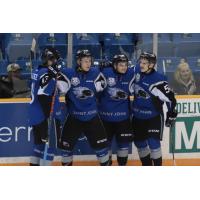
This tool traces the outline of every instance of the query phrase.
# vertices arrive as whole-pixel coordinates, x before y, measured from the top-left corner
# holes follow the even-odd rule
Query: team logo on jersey
[[[136,83],[140,81],[140,74],[138,72],[135,77],[135,81]]]
[[[74,86],[78,86],[76,85],[80,84],[80,82],[79,78],[75,77],[72,77],[71,80],[71,84]]]
[[[110,77],[110,78],[107,79],[107,82],[108,86],[112,87],[112,86],[116,85],[116,83],[115,78]]]
[[[37,80],[38,74],[34,73],[33,74],[32,72],[31,77],[33,80]]]
[[[128,94],[124,91],[118,88],[108,88],[108,92],[111,98],[115,100],[126,100],[128,98]]]
[[[146,99],[150,98],[150,96],[143,88],[138,85],[135,84],[134,89],[135,94],[137,98],[141,98]]]
[[[86,87],[77,87],[73,89],[73,92],[76,97],[76,98],[81,99],[85,99],[90,98],[94,96],[94,92],[88,88]]]

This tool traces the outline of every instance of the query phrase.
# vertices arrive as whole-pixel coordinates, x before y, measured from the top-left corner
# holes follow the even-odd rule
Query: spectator
[[[8,76],[6,77],[2,77],[0,80],[0,98],[20,97],[29,97],[30,95],[30,90],[27,85],[27,81],[22,79],[21,76],[21,69],[19,65],[15,63],[11,63],[13,64],[9,64],[7,67]]]
[[[8,98],[13,97],[14,93],[13,89],[12,91],[12,86],[11,82],[7,81],[9,80],[4,77],[0,77],[0,98]]]
[[[187,62],[184,61],[186,60],[181,60],[180,63],[177,68],[174,74],[174,80],[171,86],[176,94],[183,95],[194,95],[199,93],[199,87],[196,86],[199,85],[197,80],[195,80],[194,76]]]

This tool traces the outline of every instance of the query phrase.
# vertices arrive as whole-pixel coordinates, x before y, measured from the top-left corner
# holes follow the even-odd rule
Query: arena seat
[[[3,75],[7,74],[7,69],[8,61],[6,60],[0,60],[0,75]]]
[[[43,33],[45,34],[40,34],[38,37],[38,44],[40,52],[46,48],[51,47],[55,47],[60,53],[63,59],[67,57],[67,34],[63,33]]]
[[[158,36],[158,56],[165,57],[175,56],[174,55],[174,45],[172,41],[172,35],[168,33],[159,33]],[[153,50],[153,34],[147,33],[143,33],[141,34],[137,34],[139,35],[138,38],[139,39],[138,42],[137,49],[141,49],[141,51],[148,51],[152,52]]]
[[[134,53],[134,48],[136,40],[136,34],[132,33],[105,33],[104,36],[103,42],[104,46],[103,45],[104,56],[106,56],[110,59],[112,59],[114,55],[119,54],[125,54],[131,60],[132,60]]]
[[[179,57],[193,57],[200,56],[200,34],[198,33],[186,33],[188,34],[180,33],[175,33],[177,34],[173,34],[173,42],[175,46],[175,55]]]
[[[160,69],[161,67],[163,71],[170,72],[174,72],[180,62],[181,58],[179,57],[158,57],[157,65],[158,65]],[[163,60],[165,64],[165,68],[164,70]]]
[[[8,58],[9,62],[14,62],[20,58],[28,58],[30,55],[30,50],[32,42],[32,38],[33,38],[31,33],[14,33],[10,34],[7,34],[5,38],[5,47],[6,57]]]
[[[100,59],[101,57],[101,46],[99,42],[99,34],[95,33],[75,33],[77,34],[73,34],[73,50],[74,56],[78,50],[81,49],[86,49],[90,50],[93,55],[94,58],[96,59]]]
[[[196,71],[200,70],[200,56],[198,57],[187,57],[186,59],[188,63],[191,68],[191,69]]]

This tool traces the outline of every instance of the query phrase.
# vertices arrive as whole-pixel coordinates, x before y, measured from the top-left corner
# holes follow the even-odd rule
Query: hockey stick
[[[173,166],[177,166],[176,162],[175,157],[174,145],[175,145],[173,136],[173,132],[172,129],[173,131],[173,126],[171,126],[170,128],[169,126],[169,131],[171,143],[172,156],[173,162]]]
[[[47,141],[46,140],[45,144],[43,159],[46,160],[47,160],[48,153],[49,143],[51,129],[53,121],[54,108],[56,95],[57,91],[57,76],[55,79],[55,87],[54,92],[52,98],[52,100],[50,108],[50,114],[48,122],[48,130],[47,134],[48,132]]]
[[[30,52],[30,62],[31,76],[32,74],[33,67],[32,60],[34,59],[35,55],[36,42],[35,38],[33,38],[31,47]]]
[[[166,69],[165,60],[163,60],[163,72],[165,76],[166,74]]]

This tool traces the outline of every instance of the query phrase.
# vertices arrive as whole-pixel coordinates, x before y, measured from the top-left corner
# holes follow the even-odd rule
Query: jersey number
[[[170,89],[168,85],[165,85],[164,88],[167,94],[168,93],[170,92]]]

